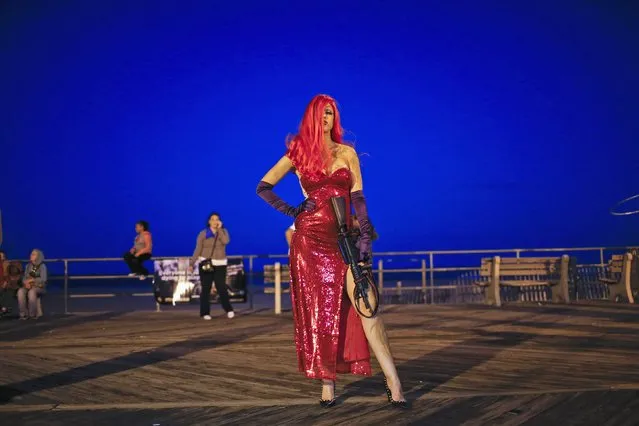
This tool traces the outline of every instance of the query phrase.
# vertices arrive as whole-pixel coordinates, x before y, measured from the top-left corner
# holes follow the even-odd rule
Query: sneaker
[[[139,280],[143,281],[148,277],[145,275],[140,275],[139,278]]]
[[[234,318],[235,314],[234,311],[231,311],[227,313],[227,317],[230,319]]]
[[[128,277],[135,277],[138,275],[135,273],[130,273],[129,272]]]
[[[210,320],[213,318],[209,315],[204,315],[202,318],[205,320]]]

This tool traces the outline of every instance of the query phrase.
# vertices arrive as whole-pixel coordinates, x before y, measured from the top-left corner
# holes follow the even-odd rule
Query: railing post
[[[68,282],[69,278],[68,271],[68,260],[65,259],[64,262],[64,292],[63,290],[64,296],[64,309],[65,315],[69,313],[68,308]]]
[[[516,249],[515,251],[516,255],[516,258],[519,259],[520,257],[521,250],[520,249]]]
[[[281,314],[281,265],[279,262],[275,262],[275,281],[274,285],[275,289],[275,314]]]
[[[381,300],[383,293],[384,276],[383,273],[383,261],[381,258],[378,262],[378,282],[380,297]]]
[[[422,292],[421,296],[424,301],[426,300],[426,296],[427,276],[427,272],[426,259],[422,259],[421,262],[421,272],[422,288]]]
[[[421,268],[422,288],[424,293],[426,287],[427,277],[426,273],[427,271],[426,265],[426,261],[427,260],[423,259],[421,261]]]
[[[603,268],[605,266],[604,261],[604,249],[602,248],[599,249],[600,253],[600,266]]]
[[[429,253],[430,273],[430,300],[433,305],[434,303],[434,256],[432,252]]]
[[[248,271],[246,274],[246,290],[249,303],[249,310],[253,310],[254,306],[253,295],[253,291],[255,278],[253,272],[253,256],[249,254],[248,259]]]

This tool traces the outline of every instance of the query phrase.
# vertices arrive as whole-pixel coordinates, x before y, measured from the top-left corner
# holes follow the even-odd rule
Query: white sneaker
[[[204,315],[202,318],[205,320],[210,320],[213,318],[209,315]]]
[[[234,318],[235,314],[234,311],[231,311],[227,313],[227,317],[230,319]]]
[[[128,277],[135,277],[138,275],[135,273],[130,273],[129,272]]]

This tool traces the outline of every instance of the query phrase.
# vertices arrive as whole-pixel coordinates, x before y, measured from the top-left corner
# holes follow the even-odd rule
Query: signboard
[[[173,259],[154,260],[154,278],[153,282],[156,302],[163,304],[188,303],[201,297],[201,287],[198,270],[199,261],[194,264],[193,271],[189,273],[189,258],[173,258]],[[242,259],[228,259],[226,283],[231,302],[238,302],[243,303],[247,301],[246,280],[244,272]],[[217,292],[213,284],[210,296],[212,303],[218,303],[218,298]]]

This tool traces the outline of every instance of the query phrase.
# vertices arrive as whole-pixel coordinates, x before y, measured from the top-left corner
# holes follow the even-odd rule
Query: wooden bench
[[[274,284],[276,277],[277,273],[276,269],[276,265],[264,265],[264,284]],[[288,264],[280,264],[280,275],[281,283],[286,283],[290,282],[290,269]],[[269,294],[274,293],[274,287],[265,287],[264,293]],[[285,293],[288,293],[290,290],[287,288],[281,290]]]
[[[609,292],[609,300],[616,302],[625,302],[635,304],[635,295],[632,286],[632,274],[633,254],[629,253],[624,254],[616,255],[612,256],[607,266],[607,276],[599,279],[600,282],[608,286]]]
[[[475,283],[485,287],[485,299],[487,304],[495,306],[501,306],[501,298],[500,289],[505,286],[518,287],[549,286],[552,293],[552,301],[558,303],[569,303],[569,291],[568,287],[570,266],[570,258],[566,255],[559,257],[502,258],[498,256],[481,260],[480,276],[488,280]]]

